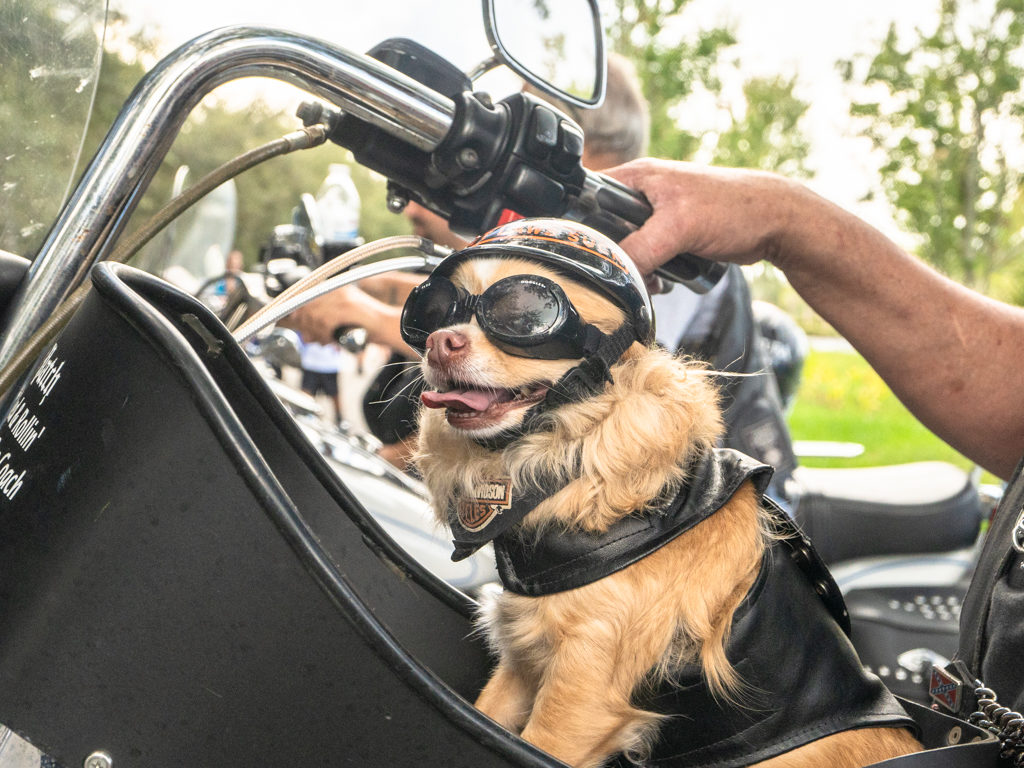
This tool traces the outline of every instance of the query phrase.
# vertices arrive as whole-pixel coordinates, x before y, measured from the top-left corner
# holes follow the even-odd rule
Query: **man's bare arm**
[[[1024,344],[1024,310],[986,298],[940,275],[861,220],[796,183],[771,174],[645,160],[610,170],[609,174],[646,193],[656,212],[642,228],[622,242],[645,273],[683,251],[718,260],[749,264],[765,258],[780,268],[800,295],[859,350],[913,413],[927,426],[961,452],[1002,477],[1008,477],[1024,451]]]

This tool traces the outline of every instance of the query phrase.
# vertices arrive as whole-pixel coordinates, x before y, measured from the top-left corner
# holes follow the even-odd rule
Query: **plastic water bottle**
[[[327,175],[316,196],[318,210],[325,246],[333,250],[346,250],[358,243],[358,235],[361,205],[359,195],[350,173],[350,168],[344,164],[331,164]]]

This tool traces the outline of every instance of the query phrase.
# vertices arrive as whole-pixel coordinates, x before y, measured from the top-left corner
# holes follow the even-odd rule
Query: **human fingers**
[[[696,231],[692,224],[694,217],[687,215],[687,209],[694,207],[691,201],[692,176],[686,165],[646,158],[607,170],[607,174],[644,194],[652,206],[652,214],[642,226],[622,240],[620,244],[637,265],[643,274],[649,274],[680,253],[695,253],[699,244]]]
[[[707,259],[746,264],[753,263],[769,255],[787,218],[786,213],[803,190],[800,186],[774,174],[742,169],[720,168],[681,162],[644,159],[611,169],[606,173],[647,195],[654,214],[622,244],[643,270],[658,267],[680,253],[688,253]]]
[[[305,343],[312,343],[327,344],[333,341],[330,330],[322,321],[316,312],[309,312],[308,305],[294,311],[279,321],[279,325],[297,331]]]
[[[334,333],[337,328],[345,326],[364,326],[363,297],[369,298],[361,291],[351,286],[344,286],[329,293],[312,300],[291,314],[288,319],[287,325],[298,331],[305,341],[327,344],[334,342]]]

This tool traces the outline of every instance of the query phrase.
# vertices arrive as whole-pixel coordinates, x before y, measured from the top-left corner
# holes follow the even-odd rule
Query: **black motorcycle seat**
[[[926,461],[893,466],[831,469],[799,467],[792,478],[800,490],[795,517],[826,562],[832,563],[864,556],[948,551],[970,546],[978,534],[981,514],[976,480],[967,472],[947,462]]]

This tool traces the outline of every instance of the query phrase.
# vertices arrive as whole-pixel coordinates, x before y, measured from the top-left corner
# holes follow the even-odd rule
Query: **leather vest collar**
[[[542,491],[535,487],[523,489],[513,489],[508,479],[499,479],[485,482],[474,488],[472,496],[459,498],[447,510],[448,526],[452,534],[454,550],[450,558],[457,562],[466,558],[522,521],[524,517],[546,498],[560,490],[567,484],[567,480],[545,482],[546,490]]]
[[[744,481],[751,479],[760,495],[770,481],[772,469],[732,449],[714,449],[696,462],[691,469],[689,479],[670,502],[659,509],[623,518],[604,534],[594,534],[583,531],[550,530],[537,539],[506,528],[494,541],[499,576],[505,588],[518,594],[537,596],[580,587],[622,569],[654,551],[708,517],[727,502]]]

